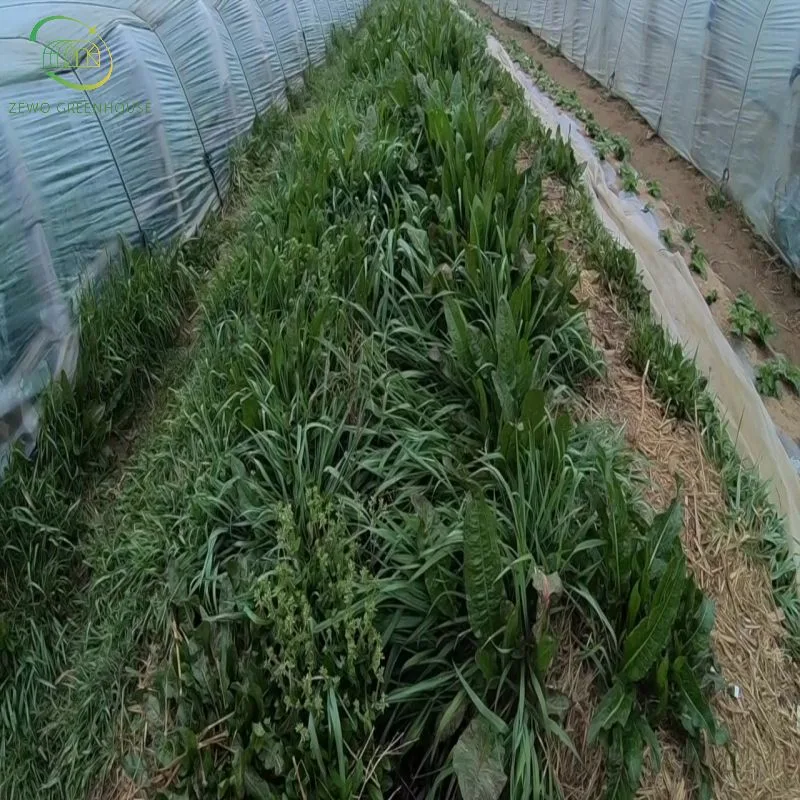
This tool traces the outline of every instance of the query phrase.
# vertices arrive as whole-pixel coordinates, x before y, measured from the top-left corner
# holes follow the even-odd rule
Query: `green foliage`
[[[708,261],[706,256],[702,249],[697,245],[693,245],[690,263],[691,270],[700,276],[704,280],[706,280],[708,276]]]
[[[377,583],[359,562],[359,549],[348,531],[343,512],[312,488],[308,490],[300,508],[278,506],[274,525],[275,544],[267,558],[236,563],[217,581],[216,602],[222,613],[194,628],[188,619],[178,624],[191,632],[174,651],[148,707],[152,745],[162,766],[179,766],[178,779],[195,796],[242,797],[258,786],[268,793],[283,785],[286,792],[321,791],[329,785],[350,796],[365,786],[380,787],[380,772],[368,778],[349,748],[363,749],[383,708],[381,636],[376,626]],[[224,750],[200,747],[200,731],[214,728],[219,715],[226,716]],[[179,720],[181,726],[163,738],[163,720]]]
[[[646,291],[636,272],[634,254],[619,246],[591,215],[591,204],[584,193],[576,199],[577,223],[590,263],[596,267],[609,287],[619,296],[631,318],[632,325],[628,345],[631,362],[640,373],[646,373],[657,397],[670,407],[677,417],[694,422],[702,433],[708,456],[721,472],[730,515],[730,524],[751,540],[770,570],[775,600],[783,614],[788,634],[786,648],[794,658],[800,656],[800,603],[796,592],[797,563],[788,549],[784,524],[769,496],[768,488],[761,480],[755,467],[742,461],[706,387],[706,381],[679,346],[669,340],[665,332],[652,318]]]
[[[773,397],[778,397],[780,393],[780,382],[789,385],[796,394],[800,394],[800,368],[792,364],[786,356],[779,355],[758,365],[756,372],[756,386],[762,395]]]
[[[661,239],[668,250],[672,252],[676,249],[676,245],[673,238],[671,229],[666,228],[660,230],[659,234]]]
[[[639,173],[627,162],[625,162],[620,165],[620,176],[622,183],[622,187],[624,191],[632,193],[637,193],[638,189]]]
[[[678,499],[649,525],[628,511],[618,490],[619,501],[600,510],[607,538],[606,561],[611,564],[610,576],[594,590],[613,628],[621,632],[616,665],[608,692],[595,713],[589,736],[603,741],[608,749],[608,797],[633,796],[639,784],[644,746],[656,747],[652,729],[659,724],[681,725],[700,753],[706,733],[715,741],[723,741],[726,735],[717,725],[709,704],[708,691],[714,688],[714,673],[709,638],[713,625],[713,607],[688,574],[680,543],[683,509]],[[707,783],[706,770],[698,763],[703,779]],[[608,597],[607,586],[616,586],[616,591]],[[635,545],[641,535],[642,546]]]
[[[705,300],[708,305],[712,305],[718,301],[718,291],[715,289],[708,291],[705,296]]]
[[[656,180],[647,180],[647,190],[650,195],[655,199],[661,199],[662,195],[662,190],[660,182]]]
[[[732,334],[741,337],[748,337],[760,345],[764,345],[778,332],[771,317],[758,309],[752,297],[746,292],[740,292],[735,299],[729,311],[728,317]]]
[[[506,615],[506,599],[502,583],[498,581],[501,571],[501,561],[495,514],[483,499],[470,498],[465,512],[464,527],[464,579],[468,614],[473,634],[479,642],[483,642],[493,637],[502,628]]]
[[[682,238],[685,243],[689,244],[693,244],[696,238],[696,234],[694,228],[688,226],[683,229],[682,234]]]
[[[504,771],[505,756],[503,742],[484,720],[474,719],[460,737],[453,750],[453,768],[463,800],[498,800],[507,782],[507,778]]]
[[[722,186],[718,186],[710,190],[706,197],[707,204],[712,211],[719,213],[728,207],[729,201]]]

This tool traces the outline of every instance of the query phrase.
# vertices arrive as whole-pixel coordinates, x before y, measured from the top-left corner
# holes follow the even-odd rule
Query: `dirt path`
[[[732,206],[717,213],[709,208],[705,199],[713,185],[653,132],[649,126],[626,101],[613,97],[604,88],[523,26],[503,19],[478,0],[462,0],[480,18],[489,20],[501,37],[513,39],[533,58],[542,65],[550,76],[565,88],[574,90],[582,103],[602,126],[626,137],[633,147],[632,164],[645,178],[660,181],[664,200],[682,222],[696,230],[698,242],[707,254],[710,266],[732,293],[747,291],[754,297],[758,306],[772,315],[780,331],[773,342],[774,350],[787,354],[794,363],[800,363],[800,299],[796,280],[785,265],[769,252],[764,244],[750,229],[736,210]]]

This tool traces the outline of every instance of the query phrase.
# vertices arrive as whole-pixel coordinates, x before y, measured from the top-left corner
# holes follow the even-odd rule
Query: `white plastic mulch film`
[[[0,361],[0,466],[6,460],[9,442],[21,437],[30,450],[37,422],[34,400],[47,382],[62,371],[72,374],[78,354],[74,303],[82,282],[100,277],[117,250],[120,237],[133,244],[167,241],[194,231],[208,211],[219,206],[229,186],[228,157],[231,146],[250,130],[255,118],[273,105],[286,106],[288,89],[301,85],[306,68],[323,60],[334,27],[351,27],[362,10],[365,0],[111,0],[81,1],[0,0]]]
[[[499,14],[526,25],[583,70],[631,103],[664,140],[711,178],[725,184],[760,233],[772,242],[795,271],[800,273],[800,2],[796,0],[487,0],[483,1]]]

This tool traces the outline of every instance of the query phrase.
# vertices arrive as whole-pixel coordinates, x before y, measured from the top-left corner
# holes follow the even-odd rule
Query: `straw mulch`
[[[647,497],[657,508],[667,506],[675,492],[675,475],[683,478],[685,502],[684,542],[688,563],[704,591],[715,600],[717,613],[713,647],[727,684],[739,687],[740,698],[720,694],[716,701],[717,715],[730,731],[735,767],[724,747],[710,753],[716,796],[728,800],[759,800],[769,798],[800,798],[800,670],[782,650],[783,629],[766,568],[746,557],[746,542],[729,526],[719,476],[707,460],[696,427],[667,416],[662,405],[653,397],[644,378],[627,366],[624,350],[629,331],[626,321],[594,274],[583,272],[579,294],[588,305],[588,319],[593,338],[604,354],[608,377],[589,389],[582,411],[585,419],[606,418],[622,428],[630,445],[646,457],[651,485]],[[664,761],[660,774],[647,776],[640,798],[692,798],[693,778],[685,774],[677,745],[664,739]],[[598,798],[594,757],[586,765],[572,764],[581,774],[563,774],[567,798]],[[575,715],[581,726],[571,731],[577,742],[583,740],[590,715]],[[565,680],[579,681],[579,671]]]

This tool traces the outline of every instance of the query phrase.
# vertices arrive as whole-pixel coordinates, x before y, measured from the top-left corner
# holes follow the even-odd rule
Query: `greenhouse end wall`
[[[732,198],[741,205],[757,232],[770,241],[796,273],[800,274],[800,4],[795,0],[488,0],[483,2],[507,19],[524,24],[576,65],[630,103],[669,144],[710,178],[724,185]]]
[[[118,251],[120,239],[135,245],[169,241],[193,233],[209,211],[219,207],[229,187],[229,149],[251,130],[255,118],[273,106],[286,107],[288,89],[302,85],[306,68],[323,60],[334,27],[352,27],[368,0],[71,0],[0,0],[2,19],[0,77],[0,237],[0,467],[6,461],[10,443],[21,438],[27,452],[33,448],[38,420],[35,401],[48,381],[63,372],[72,375],[77,361],[76,299],[84,280],[101,277]]]

